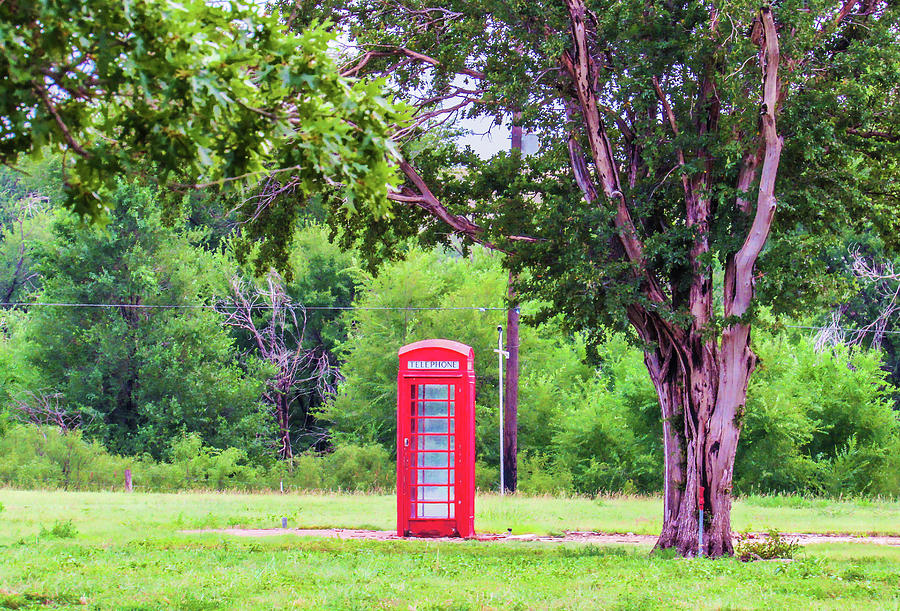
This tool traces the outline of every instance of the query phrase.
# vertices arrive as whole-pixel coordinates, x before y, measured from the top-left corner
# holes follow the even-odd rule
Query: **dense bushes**
[[[755,347],[760,356],[760,365],[751,382],[735,468],[735,492],[746,494],[756,491],[830,495],[900,495],[900,414],[893,410],[878,352],[840,348],[816,352],[810,339],[782,332],[775,335],[759,334]],[[593,494],[599,491],[657,492],[663,486],[661,433],[656,396],[643,365],[640,352],[614,337],[601,348],[602,366],[594,379],[578,387],[567,398],[568,403],[553,424],[551,451],[537,472],[527,458],[523,463],[521,486],[526,490],[537,486],[530,480],[551,465],[563,482],[570,473],[573,492]]]
[[[838,349],[817,354],[808,339],[781,334],[757,340],[761,365],[751,384],[735,471],[736,493],[769,492],[836,495],[900,495],[900,421],[889,400],[876,353]],[[98,442],[84,440],[79,432],[64,434],[56,428],[9,424],[0,439],[0,484],[21,487],[60,487],[74,489],[121,489],[124,469],[131,468],[137,490],[226,489],[256,490],[303,489],[386,490],[393,486],[395,469],[390,450],[346,433],[333,452],[324,455],[300,454],[291,463],[253,461],[242,448],[216,449],[203,444],[197,433],[179,435],[169,446],[167,461],[156,461],[148,455],[131,458],[109,455]],[[642,365],[640,352],[614,336],[601,349],[602,365],[594,377],[565,387],[554,382],[552,394],[540,394],[542,411],[554,415],[540,431],[537,420],[520,439],[519,488],[525,494],[625,492],[654,493],[662,487],[661,453],[656,398]],[[497,489],[498,470],[488,451],[479,458],[476,482],[481,489]],[[525,388],[548,389],[539,384]]]
[[[205,446],[197,434],[187,434],[176,438],[171,445],[169,461],[156,461],[148,455],[137,457],[122,457],[109,454],[98,442],[85,440],[78,431],[63,434],[58,428],[27,425],[12,425],[0,439],[0,485],[28,488],[62,488],[74,490],[106,490],[124,488],[124,471],[131,468],[134,489],[145,491],[173,491],[194,489],[237,490],[304,490],[314,489],[374,491],[392,489],[395,476],[394,465],[385,449],[379,446],[346,445],[337,447],[334,452],[321,455],[305,454],[297,456],[292,463],[252,464],[243,448],[218,449]]]
[[[572,473],[574,491],[591,494],[601,491],[651,492],[661,489],[663,484],[661,434],[657,398],[642,361],[641,353],[627,344],[621,337],[613,337],[600,348],[601,366],[594,378],[576,387],[569,397],[569,402],[553,426],[554,432],[551,448],[557,462]]]
[[[809,340],[783,333],[759,339],[755,347],[760,357],[760,366],[751,380],[743,431],[735,466],[735,487],[739,492],[760,491],[798,492],[830,495],[849,494],[900,494],[900,413],[894,410],[878,353],[839,346],[817,353]]]
[[[12,425],[0,439],[0,483],[23,488],[42,488],[101,489],[121,487],[124,470],[131,462],[111,455],[96,441],[86,441],[78,431],[64,434],[56,427],[37,427],[29,425]]]

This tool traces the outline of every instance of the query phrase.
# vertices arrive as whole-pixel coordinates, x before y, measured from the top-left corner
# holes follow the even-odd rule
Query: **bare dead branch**
[[[63,397],[61,393],[55,392],[50,393],[42,391],[24,391],[20,394],[12,398],[12,404],[13,412],[21,421],[40,426],[56,426],[65,434],[80,427],[82,423],[81,414],[68,412],[65,408],[60,406],[60,401]]]
[[[419,52],[401,46],[391,47],[382,46],[377,50],[369,50],[350,64],[343,67],[341,73],[344,76],[355,76],[374,58],[396,56],[405,56],[416,61],[430,65],[434,67],[441,67],[441,62],[434,58]],[[480,80],[485,79],[486,75],[482,72],[466,68],[461,68],[454,71],[458,74],[471,77]]]
[[[290,432],[291,426],[292,406],[300,394],[315,392],[322,398],[333,392],[336,379],[336,368],[325,351],[319,347],[309,348],[304,345],[307,323],[306,308],[293,302],[285,290],[280,277],[274,272],[269,272],[264,287],[258,287],[236,276],[231,281],[231,296],[220,303],[217,309],[228,325],[245,331],[255,343],[259,356],[274,367],[275,373],[266,383],[263,399],[270,404],[279,430],[277,447],[280,458],[290,459],[293,455]],[[309,390],[310,382],[314,391]]]
[[[849,307],[846,303],[838,307],[832,312],[830,322],[816,334],[815,349],[819,351],[836,344],[860,345],[866,342],[873,348],[880,348],[884,340],[885,334],[900,313],[900,273],[890,261],[884,260],[879,261],[871,257],[866,256],[857,248],[850,252],[851,263],[850,268],[853,275],[862,284],[872,288],[878,301],[877,313],[871,321],[854,329],[843,328],[842,321]]]
[[[851,252],[851,269],[855,277],[864,283],[874,287],[879,300],[879,310],[874,320],[868,324],[851,333],[849,343],[860,344],[866,336],[870,336],[871,345],[877,348],[881,346],[886,331],[900,310],[900,273],[889,260],[877,261],[873,258],[864,256],[858,248]]]

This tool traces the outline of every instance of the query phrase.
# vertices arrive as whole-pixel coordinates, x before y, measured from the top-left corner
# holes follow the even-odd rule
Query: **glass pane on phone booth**
[[[446,436],[450,430],[451,423],[448,418],[444,417],[445,418],[424,418],[419,421],[418,432],[428,434],[442,434]]]
[[[449,471],[445,469],[428,469],[421,472],[420,483],[423,485],[436,485],[434,484],[442,485],[453,484],[450,480]]]
[[[421,452],[429,452],[438,451],[445,452],[449,450],[449,444],[447,435],[419,435],[416,449]],[[442,466],[439,464],[435,464],[433,461],[443,459],[440,457],[432,457],[426,460],[431,461],[429,464],[420,464],[420,466]],[[425,459],[420,459],[420,461]]]
[[[419,415],[423,417],[441,417],[446,418],[448,415],[448,407],[451,397],[449,396],[452,385],[440,384],[424,384],[419,386],[419,395],[420,411]]]
[[[424,384],[420,386],[420,398],[427,400],[437,400],[445,402],[450,400],[449,394],[449,390],[452,385],[442,384]]]
[[[441,452],[426,451],[418,453],[418,457],[416,465],[420,474],[428,470],[439,469],[445,470],[452,467],[453,453]]]

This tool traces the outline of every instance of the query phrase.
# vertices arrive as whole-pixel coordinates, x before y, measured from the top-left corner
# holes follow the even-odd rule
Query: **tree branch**
[[[852,127],[847,129],[847,133],[863,138],[870,139],[883,140],[889,142],[896,142],[900,141],[900,134],[883,131],[874,131],[876,130],[865,131]]]
[[[674,113],[662,90],[657,77],[653,75],[652,80],[655,92],[662,105],[669,124],[675,138],[677,139],[679,133]],[[681,175],[681,180],[687,201],[690,202],[693,200],[693,189],[689,177],[682,170]],[[676,154],[679,165],[682,169],[685,165],[685,158],[683,150],[680,146],[676,146]]]
[[[342,69],[341,76],[355,76],[374,58],[401,55],[405,56],[420,62],[428,64],[434,67],[441,67],[441,62],[436,59],[419,52],[403,47],[396,47],[381,51],[368,51],[361,56],[355,63]],[[462,68],[454,71],[455,73],[481,80],[486,78],[486,75],[482,72],[466,68]]]
[[[755,216],[747,237],[734,259],[733,287],[730,292],[726,286],[726,317],[743,315],[749,307],[753,294],[753,268],[769,234],[776,207],[774,191],[782,147],[782,138],[777,134],[776,113],[780,82],[778,72],[780,57],[779,46],[773,16],[770,7],[765,7],[759,12],[763,28],[761,67],[763,71],[763,104],[760,118],[763,153],[763,160]]]
[[[418,194],[408,187],[403,188],[400,192],[388,192],[388,199],[418,207],[451,228],[457,233],[465,236],[477,243],[485,247],[508,255],[513,253],[483,238],[484,228],[470,221],[462,216],[451,213],[438,199],[432,192],[425,181],[407,161],[401,161],[399,167],[418,190]],[[504,238],[512,242],[533,243],[545,242],[546,239],[523,235],[509,235]]]
[[[450,227],[455,231],[492,250],[507,252],[496,245],[482,238],[483,228],[462,216],[451,213],[438,199],[432,192],[425,181],[407,161],[403,160],[399,164],[400,169],[419,191],[416,195],[408,188],[406,193],[389,192],[388,198],[393,200],[415,205]]]
[[[89,158],[91,155],[75,141],[64,121],[50,99],[45,88],[35,83],[34,88],[41,98],[44,104],[53,117],[69,146],[78,154],[85,158]]]
[[[569,12],[573,50],[563,52],[561,62],[573,79],[581,111],[585,122],[586,132],[593,160],[600,178],[601,186],[606,197],[614,203],[616,212],[614,222],[628,259],[638,268],[640,275],[644,276],[647,282],[646,290],[648,298],[657,303],[666,301],[662,291],[647,269],[643,251],[643,245],[638,236],[625,196],[622,191],[610,141],[599,113],[597,97],[594,88],[596,70],[587,46],[587,32],[585,22],[586,8],[583,0],[565,0]]]

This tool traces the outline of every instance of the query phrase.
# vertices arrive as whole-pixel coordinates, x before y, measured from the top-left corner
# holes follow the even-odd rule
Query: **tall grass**
[[[109,454],[99,442],[85,440],[78,431],[63,433],[58,427],[12,426],[0,439],[0,485],[22,488],[81,490],[121,490],[125,484],[125,469],[131,470],[134,490],[165,492],[188,490],[298,491],[303,490],[387,490],[392,488],[396,470],[386,450],[379,446],[344,445],[325,455],[301,454],[291,462],[273,461],[267,464],[252,464],[243,450],[236,448],[221,450],[205,446],[197,434],[187,434],[173,440],[170,460],[157,462],[148,456],[124,457]]]

